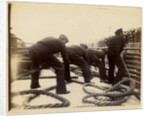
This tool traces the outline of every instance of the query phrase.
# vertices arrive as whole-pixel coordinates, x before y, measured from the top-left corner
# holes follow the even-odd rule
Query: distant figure
[[[90,81],[92,78],[92,76],[89,65],[88,64],[89,61],[88,58],[86,50],[79,46],[73,45],[68,47],[67,46],[67,51],[69,59],[70,64],[72,64],[76,65],[80,67],[83,73],[84,80],[86,83],[90,82]]]
[[[68,56],[66,50],[65,43],[69,42],[68,41],[68,39],[65,35],[61,34],[58,39],[53,37],[47,37],[39,41],[30,48],[29,52],[31,57],[32,63],[32,69],[36,69],[39,68],[42,63],[46,63],[49,67],[51,67],[56,70],[55,71],[57,78],[57,82],[56,93],[61,94],[66,94],[70,92],[66,90],[65,79],[65,77],[68,82],[71,81],[69,69]],[[40,87],[39,82],[39,71],[32,74],[31,84],[31,87],[32,89]],[[65,71],[63,65],[53,54],[57,53],[60,52],[64,62],[65,67]]]
[[[89,64],[94,66],[97,67],[98,67],[99,71],[99,77],[101,82],[105,82],[107,78],[106,76],[105,63],[105,59],[104,61],[106,53],[105,53],[104,49],[103,51],[99,51],[88,48],[89,47],[84,44],[80,44],[80,46],[87,50],[89,60]]]
[[[121,80],[124,75],[125,71],[125,68],[121,59],[120,55],[122,51],[124,46],[125,46],[125,41],[123,35],[123,31],[121,27],[120,29],[116,30],[115,35],[112,39],[111,37],[108,47],[108,54],[109,70],[108,79],[109,83],[114,84]],[[114,74],[115,64],[118,68],[118,71],[116,76],[116,80],[114,77]]]

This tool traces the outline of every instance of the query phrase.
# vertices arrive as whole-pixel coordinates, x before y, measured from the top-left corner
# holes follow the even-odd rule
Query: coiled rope
[[[66,99],[65,98],[51,92],[48,91],[55,89],[57,87],[55,86],[48,88],[44,90],[28,90],[22,91],[18,93],[12,93],[12,96],[20,95],[33,94],[35,95],[29,97],[24,103],[23,105],[24,109],[35,109],[50,108],[57,108],[66,107],[70,106],[70,102]],[[28,104],[32,101],[32,100],[39,96],[40,95],[44,95],[55,98],[56,99],[60,101],[61,101],[61,103],[57,103],[51,104],[52,103],[41,105],[32,105],[32,106]],[[13,104],[15,106],[19,106],[14,104]]]
[[[65,98],[53,93],[49,92],[50,91],[56,89],[56,86],[52,86],[43,90],[28,90],[17,92],[15,92],[11,93],[12,98],[13,96],[22,95],[33,94],[33,95],[28,97],[26,101],[25,100],[22,106],[12,103],[11,105],[12,107],[16,107],[26,109],[35,109],[50,108],[57,108],[66,107],[70,106],[70,102],[66,99]],[[50,104],[52,103],[41,105],[35,105],[33,106],[29,105],[30,102],[39,96],[41,95],[44,95],[58,99],[58,100],[62,102],[60,103]],[[72,80],[72,82],[79,84],[84,84],[84,82],[81,82],[76,80]],[[71,83],[66,83],[69,84]]]
[[[133,91],[135,87],[135,83],[133,79],[129,78],[123,78],[123,80],[122,80],[113,86],[111,87],[102,87],[89,83],[84,85],[83,87],[83,91],[88,94],[88,95],[83,98],[82,101],[85,103],[96,104],[94,105],[101,106],[107,106],[120,105],[120,104],[125,102],[126,101],[127,101],[131,94],[132,96],[133,92]],[[102,90],[102,92],[97,93],[89,91],[87,88],[88,87],[93,87],[97,89]],[[128,88],[124,86],[120,85],[125,82],[130,82],[130,87]],[[94,100],[89,100],[89,98],[94,98]]]

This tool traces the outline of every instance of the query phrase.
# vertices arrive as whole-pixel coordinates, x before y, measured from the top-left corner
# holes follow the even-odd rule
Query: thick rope
[[[84,85],[83,87],[83,91],[88,94],[88,95],[84,97],[82,101],[85,103],[96,104],[94,105],[101,106],[109,106],[118,105],[122,103],[123,103],[128,100],[129,96],[133,94],[133,91],[135,87],[135,83],[131,78],[124,78],[124,79],[113,86],[111,87],[100,87],[90,83]],[[32,109],[49,108],[53,108],[68,107],[70,104],[70,102],[66,99],[62,97],[57,95],[50,92],[49,91],[54,89],[57,87],[55,86],[48,88],[44,90],[36,90],[22,91],[19,93],[14,93],[11,95],[17,95],[34,94],[34,95],[29,97],[28,99],[24,104],[24,108],[27,109]],[[32,106],[28,103],[40,95],[45,95],[53,97],[57,99],[63,103],[48,104],[40,105],[34,105]],[[87,89],[86,87],[90,87],[88,86],[96,88],[100,90],[102,90],[103,91],[99,93],[95,93],[88,90]],[[130,82],[130,89],[122,86],[121,84],[125,82]],[[94,98],[94,100],[89,100],[90,97]],[[73,72],[75,72],[79,74],[79,72],[74,70]],[[80,84],[84,84],[85,83],[81,83],[74,81],[75,82]],[[14,103],[13,105],[15,106]],[[130,77],[130,75],[128,76]]]
[[[50,93],[49,91],[56,89],[56,86],[53,86],[49,87],[43,90],[27,90],[18,92],[14,93],[16,92],[11,93],[12,98],[13,96],[22,95],[33,94],[33,95],[28,97],[24,102],[23,106],[18,105],[13,103],[10,105],[13,107],[27,109],[34,109],[49,108],[57,108],[66,107],[70,106],[70,102],[66,99],[56,94]],[[35,105],[33,106],[29,105],[30,102],[39,96],[41,95],[44,95],[55,98],[62,102],[62,103],[49,104],[51,103],[48,104],[40,105]],[[72,82],[79,84],[84,84],[86,83],[82,82],[76,80],[72,80]],[[66,84],[71,84],[69,83],[68,83]]]
[[[85,103],[96,104],[94,105],[101,106],[107,106],[120,105],[122,103],[126,102],[130,96],[131,95],[133,94],[133,91],[135,87],[135,83],[132,79],[128,78],[125,78],[113,86],[111,87],[100,87],[96,85],[89,83],[90,84],[85,84],[83,87],[83,91],[88,94],[88,95],[83,98],[82,101]],[[97,93],[89,91],[87,88],[88,87],[93,87],[102,91],[102,92]],[[122,82],[123,83],[126,82],[130,82],[130,86],[129,88],[121,86]],[[89,98],[94,98],[94,100],[89,100]],[[121,92],[119,91],[117,90],[121,90]]]
[[[53,86],[49,87],[43,90],[27,90],[18,92],[14,93],[16,92],[11,93],[12,98],[14,96],[20,95],[33,94],[33,95],[28,97],[28,99],[24,102],[23,106],[18,105],[13,103],[10,105],[13,107],[27,109],[34,109],[49,108],[57,108],[66,107],[70,106],[70,102],[66,99],[56,94],[50,93],[49,91],[56,89],[56,86]],[[43,105],[38,105],[30,106],[29,103],[33,100],[39,96],[41,95],[44,95],[55,98],[62,102],[62,103],[49,104],[51,103]],[[72,80],[72,82],[79,84],[84,84],[86,83],[82,82],[76,80]],[[71,83],[66,83],[69,84]]]
[[[53,86],[44,90],[30,90],[22,91],[18,93],[12,93],[12,96],[20,95],[33,94],[33,96],[31,96],[25,101],[23,105],[24,105],[24,109],[34,109],[49,108],[55,108],[66,107],[70,106],[70,102],[66,99],[56,94],[50,92],[48,91],[52,90],[56,88],[56,86]],[[41,105],[34,105],[32,106],[28,104],[34,99],[40,95],[44,95],[55,98],[56,99],[62,102],[60,103],[50,104],[52,103]],[[13,104],[13,106],[18,106],[14,104]]]
[[[133,79],[132,79],[125,63],[122,57],[121,58],[122,60],[129,77],[130,78],[124,78],[119,82],[113,86],[111,87],[100,87],[93,84],[85,84],[83,87],[83,91],[88,94],[88,95],[84,97],[82,101],[85,103],[96,104],[94,105],[101,106],[110,106],[119,105],[127,101],[129,97],[133,94],[134,94],[135,83]],[[91,92],[85,87],[89,87],[88,86],[96,88],[100,90],[104,90],[102,92],[98,93]],[[126,82],[130,82],[129,88],[126,88],[120,84],[122,84]],[[93,100],[89,100],[89,98],[90,98],[92,97],[95,99]]]
[[[30,102],[26,102],[25,107],[25,109],[34,109],[49,108],[53,108],[68,107],[70,104],[70,102],[66,99],[56,94],[50,92],[42,91],[38,91],[37,92],[41,92],[37,94],[44,95],[55,98],[56,99],[57,99],[63,103],[58,103],[52,104],[48,103],[50,104],[40,105],[34,105],[32,106],[27,104]],[[31,101],[33,98],[30,97],[30,100],[27,101]],[[31,92],[32,94],[33,92],[33,91]],[[37,91],[34,91],[35,92]]]

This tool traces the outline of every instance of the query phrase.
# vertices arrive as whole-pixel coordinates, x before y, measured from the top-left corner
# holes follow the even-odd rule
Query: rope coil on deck
[[[70,102],[66,99],[65,98],[53,93],[49,92],[47,92],[51,89],[47,89],[45,90],[27,90],[29,91],[25,90],[27,91],[22,91],[18,93],[12,93],[12,96],[21,95],[30,94],[34,94],[34,96],[30,96],[26,101],[24,104],[24,109],[35,109],[50,108],[57,108],[66,107],[70,106]],[[41,105],[29,105],[30,100],[31,101],[38,96],[40,95],[45,95],[49,97],[52,97],[62,102],[63,103],[59,103],[51,104],[52,103]],[[16,106],[18,105],[12,104],[15,106]]]
[[[86,96],[82,99],[83,103],[87,103],[94,104],[98,106],[107,106],[120,105],[120,104],[125,102],[126,101],[127,101],[131,94],[132,96],[133,92],[133,91],[135,87],[135,83],[133,79],[129,78],[125,78],[119,82],[118,83],[111,87],[102,87],[89,83],[84,85],[83,87],[83,91],[89,95]],[[102,90],[102,92],[96,93],[97,92],[92,92],[87,89],[87,87],[93,87],[97,89]],[[125,82],[130,82],[130,87],[128,88],[121,85],[121,84]],[[94,100],[89,100],[89,98],[94,98]]]

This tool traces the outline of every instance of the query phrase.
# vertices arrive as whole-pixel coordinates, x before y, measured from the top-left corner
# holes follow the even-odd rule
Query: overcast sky
[[[108,36],[114,34],[115,30],[121,27],[125,30],[143,26],[142,25],[142,16],[141,12],[142,12],[140,8],[118,7],[95,6],[83,5],[72,5],[58,4],[42,3],[44,4],[38,3],[12,3],[11,16],[11,22],[12,32],[18,37],[26,42],[30,43],[34,43],[43,38],[49,36],[57,37],[61,34],[65,34],[69,39],[70,40],[69,44],[89,43],[92,42],[103,39]]]

